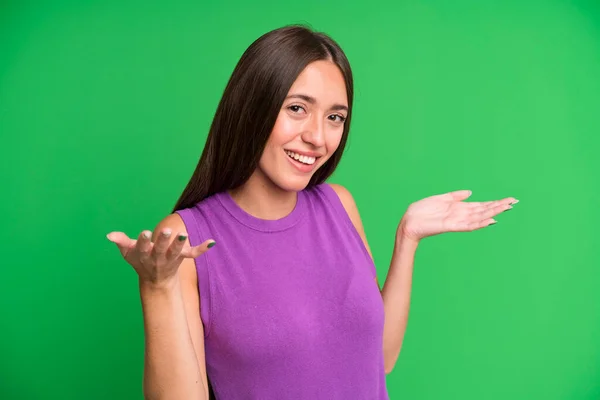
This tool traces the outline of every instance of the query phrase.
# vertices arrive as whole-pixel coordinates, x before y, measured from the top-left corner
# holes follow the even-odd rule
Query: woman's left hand
[[[460,190],[424,198],[410,205],[402,219],[399,228],[398,233],[404,237],[418,241],[426,237],[448,232],[466,232],[484,228],[496,222],[492,217],[512,208],[512,204],[516,204],[519,201],[512,197],[505,198],[500,200],[481,202],[463,202],[472,195],[470,190]]]

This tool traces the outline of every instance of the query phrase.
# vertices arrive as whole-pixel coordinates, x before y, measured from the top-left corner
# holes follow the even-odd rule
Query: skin
[[[245,211],[254,216],[265,219],[278,219],[290,213],[295,205],[297,193],[306,187],[315,171],[327,161],[338,147],[343,134],[344,122],[347,116],[347,98],[344,78],[336,65],[328,61],[318,61],[308,65],[292,86],[283,104],[256,171],[244,186],[230,193],[232,197]],[[292,150],[317,157],[313,173],[304,173],[297,170],[290,162],[285,150]]]
[[[107,237],[117,245],[122,255],[138,274],[146,337],[144,379],[144,391],[146,399],[208,399],[204,346],[204,334],[199,311],[200,305],[194,259],[208,250],[215,241],[209,240],[196,247],[190,247],[183,221],[176,213],[163,219],[152,232],[144,230],[135,241],[122,232],[111,232]],[[256,217],[269,220],[282,218],[291,212],[295,206],[298,191],[306,187],[315,171],[327,161],[338,147],[342,136],[347,103],[344,79],[337,66],[329,61],[317,61],[307,66],[292,86],[282,107],[258,167],[246,184],[230,193],[235,202],[248,213]],[[429,197],[411,204],[398,225],[390,268],[381,292],[385,313],[384,340],[383,346],[386,372],[391,372],[400,352],[408,316],[414,257],[418,245],[423,238],[446,232],[470,231],[483,228],[494,222],[493,217],[511,207],[516,201],[513,197],[491,202],[467,203],[463,201],[471,194],[467,191],[459,191]],[[341,185],[331,183],[370,254],[370,249],[356,204],[350,192]],[[318,157],[312,172],[300,172],[290,161],[285,150],[293,150]]]

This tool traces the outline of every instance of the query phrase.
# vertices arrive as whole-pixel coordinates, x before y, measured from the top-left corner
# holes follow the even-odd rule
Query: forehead
[[[333,104],[338,104],[347,105],[347,97],[345,81],[342,73],[337,65],[330,61],[321,60],[310,63],[300,74],[290,89],[289,94],[304,94],[315,98],[318,102],[325,106]]]

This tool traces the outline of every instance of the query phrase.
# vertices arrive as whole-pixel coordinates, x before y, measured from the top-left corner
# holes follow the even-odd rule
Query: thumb
[[[189,258],[196,258],[203,254],[213,247],[217,243],[212,239],[210,239],[198,245],[193,247],[189,247],[182,252],[182,256]]]
[[[461,201],[465,200],[471,196],[472,195],[472,191],[468,190],[457,190],[459,191],[455,191],[447,193],[447,197],[451,200],[457,201]]]
[[[107,235],[107,239],[116,244],[120,251],[123,257],[125,257],[129,251],[136,246],[137,240],[130,239],[125,233],[121,232],[111,232]]]

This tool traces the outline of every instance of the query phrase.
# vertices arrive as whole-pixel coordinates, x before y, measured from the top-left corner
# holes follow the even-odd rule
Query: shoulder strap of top
[[[343,220],[350,232],[355,238],[359,242],[359,246],[367,261],[371,267],[371,272],[376,276],[377,274],[374,262],[357,230],[356,229],[341,200],[336,191],[331,186],[329,183],[324,183],[317,186],[316,189],[321,192],[330,205],[334,210],[339,218]]]

